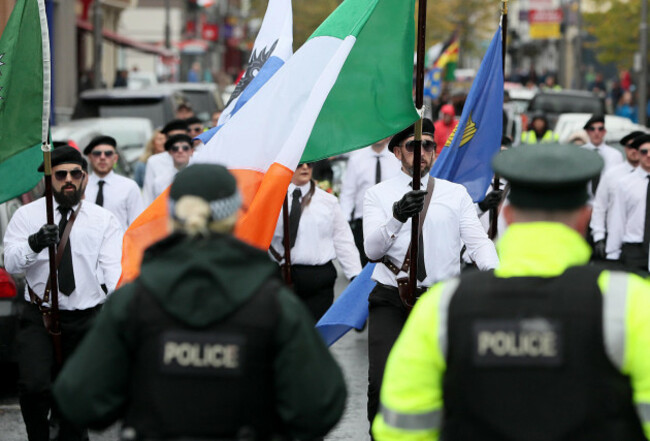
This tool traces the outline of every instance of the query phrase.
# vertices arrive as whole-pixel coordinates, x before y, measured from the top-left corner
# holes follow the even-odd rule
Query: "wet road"
[[[367,357],[367,331],[359,333],[351,331],[331,347],[332,352],[343,369],[348,389],[348,399],[344,416],[339,423],[325,439],[329,441],[369,441],[368,426],[366,415]],[[25,441],[27,438],[15,391],[10,391],[0,395],[0,440],[5,441]],[[90,432],[90,441],[115,441],[119,439],[119,426],[116,425],[102,432]],[[345,288],[346,284],[344,277],[339,277],[336,286],[337,295]],[[0,378],[4,378],[1,373]]]

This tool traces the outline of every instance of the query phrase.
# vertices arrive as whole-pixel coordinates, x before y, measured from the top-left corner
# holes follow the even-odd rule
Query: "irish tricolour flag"
[[[237,178],[244,201],[244,212],[235,234],[244,241],[264,249],[268,248],[288,185],[298,164],[331,156],[366,146],[401,130],[415,121],[418,116],[412,100],[412,82],[414,35],[414,2],[410,0],[346,0],[329,16],[310,38],[282,67],[217,133],[193,158],[194,163],[205,162],[225,164]],[[124,278],[137,272],[123,262]],[[127,258],[130,250],[124,249]]]

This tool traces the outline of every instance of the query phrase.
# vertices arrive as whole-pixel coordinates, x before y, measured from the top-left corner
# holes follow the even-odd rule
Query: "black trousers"
[[[314,266],[304,265],[292,265],[291,269],[291,273],[294,291],[310,311],[316,322],[320,319],[333,303],[334,295],[334,286],[337,275],[336,269],[331,261],[323,265]]]
[[[621,263],[627,271],[635,272],[645,277],[648,273],[648,249],[644,250],[642,243],[623,243],[622,245],[620,259]]]
[[[368,403],[367,407],[368,419],[371,425],[379,407],[380,390],[386,362],[391,349],[401,331],[409,313],[399,297],[397,288],[377,284],[369,296],[368,343],[368,356],[369,360],[368,377]]]
[[[353,235],[354,241],[360,255],[362,268],[368,263],[368,259],[365,253],[364,245],[363,226],[363,222],[361,218],[359,218],[349,222]]]
[[[56,374],[54,350],[52,338],[44,326],[41,313],[35,305],[26,303],[20,319],[17,340],[19,375],[19,397],[22,415],[25,423],[29,441],[49,441],[49,426],[48,415],[50,409],[59,422],[59,441],[76,441],[87,439],[87,433],[85,429],[77,426],[61,417],[55,408],[51,393],[52,382]],[[62,353],[64,362],[74,351],[91,325],[94,318],[99,311],[99,307],[80,311],[60,311]]]

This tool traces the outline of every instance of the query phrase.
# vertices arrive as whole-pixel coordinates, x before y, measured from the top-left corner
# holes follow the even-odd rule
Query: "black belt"
[[[399,295],[399,291],[398,288],[390,285],[386,285],[378,282],[376,282],[376,284],[387,290],[389,290],[393,291],[397,294]],[[418,297],[424,293],[429,290],[430,287],[424,286],[422,287],[417,287],[416,290],[416,297]]]

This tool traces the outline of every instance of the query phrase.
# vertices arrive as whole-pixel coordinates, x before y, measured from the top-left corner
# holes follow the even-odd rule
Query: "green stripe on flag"
[[[37,145],[20,153],[1,163],[0,164],[0,174],[2,185],[0,185],[0,204],[31,190],[43,177],[43,173],[37,171],[38,166],[43,162],[43,155],[40,141]]]
[[[323,35],[332,35],[342,38],[352,34],[350,28],[357,34],[357,39],[318,117],[300,162],[310,162],[364,147],[398,132],[413,123],[418,117],[412,98],[413,76],[413,52],[415,35],[414,16],[414,2],[409,0],[346,0],[317,30],[311,38]],[[344,25],[336,22],[340,20],[346,23],[348,33],[343,33]]]

